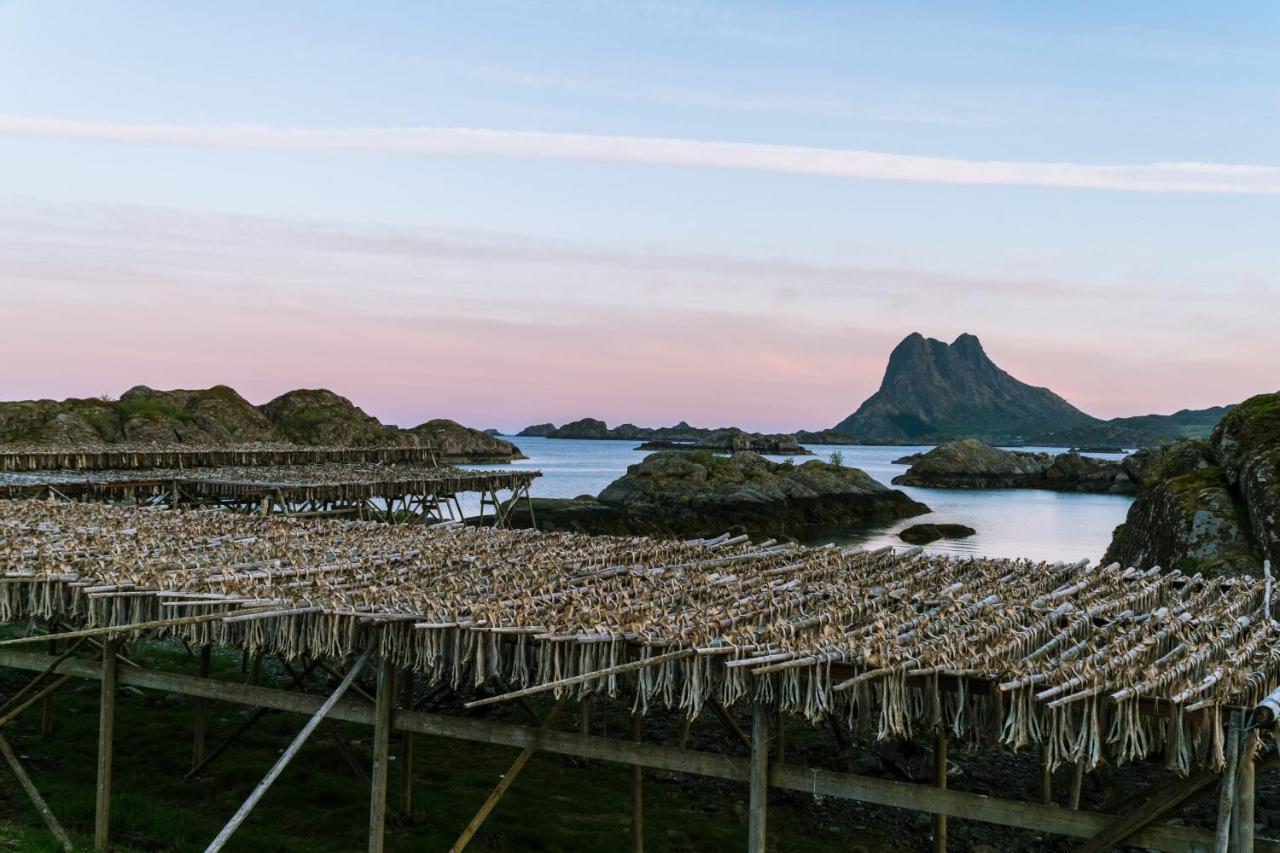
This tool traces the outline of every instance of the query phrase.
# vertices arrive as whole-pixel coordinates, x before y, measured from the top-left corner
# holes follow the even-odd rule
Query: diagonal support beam
[[[345,694],[372,654],[375,644],[371,643],[356,661],[339,686],[317,710],[275,764],[224,828],[206,849],[205,853],[215,853],[223,848],[232,835],[245,819],[329,712]]]
[[[65,851],[73,853],[74,847],[69,837],[35,786],[6,739],[0,736],[0,752],[46,824]]]
[[[531,757],[540,746],[535,742],[524,748],[451,847],[449,853],[461,853],[470,842],[499,801],[521,772]],[[568,698],[563,696],[547,715],[538,731],[545,734],[554,723]]]

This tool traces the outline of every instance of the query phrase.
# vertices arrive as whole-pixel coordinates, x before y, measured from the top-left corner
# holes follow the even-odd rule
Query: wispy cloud
[[[0,134],[39,136],[89,141],[318,152],[349,152],[422,157],[485,157],[707,168],[827,176],[837,178],[953,184],[1047,187],[1142,192],[1280,195],[1280,166],[1191,162],[1126,164],[976,160],[789,145],[491,129],[430,127],[314,129],[260,125],[202,125],[128,124],[0,115]]]

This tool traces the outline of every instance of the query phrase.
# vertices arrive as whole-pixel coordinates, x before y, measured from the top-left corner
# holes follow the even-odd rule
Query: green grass
[[[146,398],[119,402],[115,404],[123,422],[135,417],[144,417],[157,418],[168,417],[183,422],[193,422],[197,417],[190,412],[172,403],[157,398]]]
[[[190,759],[193,699],[123,687],[118,694],[111,831],[115,851],[182,851],[203,849],[241,804],[305,721],[299,714],[270,713],[196,780],[183,781]],[[602,762],[583,763],[539,753],[526,767],[469,847],[476,851],[611,851],[629,846],[629,768]],[[341,739],[362,766],[369,767],[370,727],[328,721],[321,726],[233,838],[228,851],[349,851],[365,848],[370,794],[334,743]],[[394,818],[387,831],[388,851],[446,851],[517,754],[515,749],[418,735],[414,768],[414,814],[407,820]],[[74,681],[56,695],[54,738],[40,737],[38,706],[4,731],[56,815],[81,846],[91,847],[98,710],[97,682]],[[678,853],[742,848],[746,844],[745,786],[674,774],[645,773],[646,850]],[[840,818],[808,797],[778,795],[770,808],[770,849],[780,853],[893,850],[893,845],[862,836],[853,847]],[[5,768],[0,769],[0,850],[51,851],[59,848]],[[170,643],[133,644],[124,653],[147,667],[195,674],[197,662],[180,646]],[[238,705],[210,703],[208,742],[210,750],[236,728],[248,712]],[[214,659],[214,678],[242,681],[238,653],[218,652]],[[18,689],[32,674],[0,669],[0,699]],[[648,737],[670,740],[676,722],[656,717],[648,723]],[[626,707],[616,706],[606,716],[610,734],[626,732]],[[527,724],[520,709],[501,706],[485,716]],[[390,811],[399,805],[399,758],[391,763]],[[278,664],[267,660],[265,678],[279,687],[285,679]],[[719,728],[709,714],[694,730]],[[797,726],[796,748],[812,731]],[[574,728],[573,713],[566,713],[563,728]]]

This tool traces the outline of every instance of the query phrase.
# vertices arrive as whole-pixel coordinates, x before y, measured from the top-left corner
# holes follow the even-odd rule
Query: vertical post
[[[1254,808],[1255,766],[1254,758],[1259,738],[1258,731],[1254,728],[1243,740],[1239,757],[1236,779],[1235,803],[1232,814],[1231,841],[1231,849],[1243,853],[1252,853],[1254,846]]]
[[[404,731],[401,736],[400,755],[400,812],[405,819],[409,818],[412,814],[414,747],[414,732]],[[414,671],[407,666],[402,673],[402,690],[401,705],[406,710],[412,710],[414,706],[415,692]]]
[[[53,731],[53,694],[49,693],[42,701],[42,710],[41,733],[44,738],[48,738],[52,737]],[[52,657],[57,655],[58,644],[56,640],[51,640],[48,644],[48,652]]]
[[[630,769],[631,819],[632,841],[632,853],[643,853],[643,782],[642,767],[638,764],[633,764]],[[637,712],[633,711],[630,721],[630,734],[633,741],[638,743],[641,739],[642,727],[642,716]]]
[[[1230,842],[1237,764],[1239,756],[1240,725],[1238,713],[1232,713],[1229,724],[1225,755],[1227,764],[1220,783],[1215,845],[1215,853],[1227,853],[1231,849]]]
[[[934,782],[936,787],[940,789],[946,789],[948,781],[948,737],[944,729],[936,735],[934,758]],[[932,818],[932,826],[934,838],[934,850],[938,853],[946,853],[948,842],[948,829],[947,816],[942,814],[935,814]]]
[[[395,684],[396,668],[389,658],[383,657],[378,672],[374,720],[373,757],[368,853],[379,853],[383,852],[388,777],[389,745],[393,710],[395,702]]]
[[[767,706],[757,701],[753,707],[753,719],[751,736],[749,816],[748,853],[765,853],[768,779],[768,764],[769,712]]]
[[[777,730],[775,738],[776,758],[777,765],[782,766],[785,762],[785,719],[784,712],[780,703],[777,708]]]
[[[1080,806],[1084,776],[1085,776],[1085,762],[1082,760],[1075,763],[1070,798],[1070,808],[1073,810],[1078,810]]]
[[[207,700],[197,698],[195,710],[193,740],[192,765],[193,770],[198,767],[204,762],[207,721]],[[199,668],[199,677],[208,679],[210,673],[211,661],[211,644],[202,645]]]
[[[108,849],[109,839],[110,799],[114,724],[114,707],[118,666],[117,653],[120,641],[109,637],[103,645],[98,756],[95,819],[95,851],[102,853]]]
[[[1049,805],[1053,803],[1052,776],[1052,771],[1050,767],[1048,746],[1046,745],[1041,747],[1040,753],[1041,765],[1041,778],[1040,782],[1041,796],[1041,800],[1044,804]]]

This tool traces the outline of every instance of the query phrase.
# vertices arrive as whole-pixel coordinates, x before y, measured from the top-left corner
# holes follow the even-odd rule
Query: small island
[[[662,451],[628,467],[627,473],[606,487],[597,497],[583,496],[570,500],[532,499],[539,529],[607,534],[636,534],[670,536],[712,536],[739,529],[756,538],[793,537],[808,528],[884,524],[929,512],[928,507],[897,490],[886,487],[858,469],[812,459],[802,464],[772,462],[749,450],[724,457],[704,450],[694,452]],[[529,514],[523,500],[516,504],[511,515],[516,525],[527,524]]]

